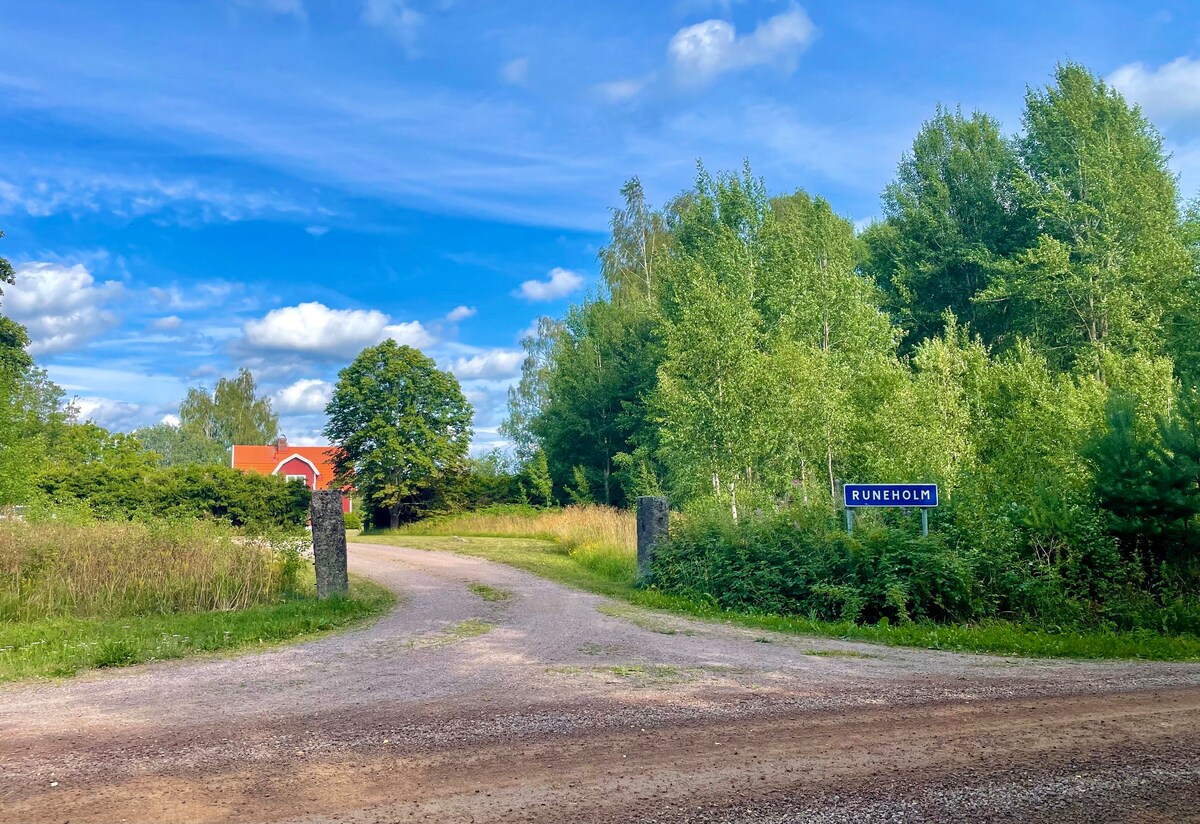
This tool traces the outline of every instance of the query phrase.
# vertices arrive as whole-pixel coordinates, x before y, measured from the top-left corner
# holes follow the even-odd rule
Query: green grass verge
[[[612,577],[584,563],[567,549],[551,541],[521,538],[481,537],[456,538],[377,532],[357,536],[354,541],[456,552],[507,564],[562,584],[628,602],[633,605],[707,620],[785,633],[822,636],[888,645],[1047,658],[1178,660],[1200,660],[1200,638],[1192,636],[1168,636],[1148,631],[1128,633],[1110,632],[1055,631],[998,620],[960,626],[927,622],[884,625],[868,625],[814,621],[803,617],[736,612],[655,590],[638,588],[630,576]]]
[[[95,668],[124,666],[163,659],[175,659],[197,654],[264,648],[349,626],[382,614],[396,602],[393,593],[371,581],[353,578],[349,597],[318,600],[314,597],[298,597],[242,610],[151,615],[111,618],[58,618],[21,622],[0,622],[0,682],[35,677],[64,677]]]

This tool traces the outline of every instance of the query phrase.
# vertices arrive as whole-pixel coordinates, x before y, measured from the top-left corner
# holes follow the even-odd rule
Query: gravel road
[[[302,822],[519,821],[527,822],[1200,821],[1200,665],[1037,661],[900,649],[768,633],[659,615],[562,587],[503,565],[447,553],[351,544],[351,568],[395,590],[403,600],[393,613],[367,628],[261,654],[160,663],[54,682],[0,687],[0,822]]]

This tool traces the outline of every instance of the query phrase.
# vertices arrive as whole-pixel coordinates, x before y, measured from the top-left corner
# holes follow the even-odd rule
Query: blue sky
[[[938,103],[986,110],[1016,132],[1026,84],[1043,84],[1060,59],[1081,60],[1142,104],[1163,132],[1186,198],[1200,190],[1200,10],[1188,3],[879,3],[670,0],[663,2],[506,3],[453,0],[126,0],[122,2],[0,0],[0,250],[20,272],[0,309],[31,327],[35,356],[95,421],[125,431],[173,415],[185,390],[249,366],[282,415],[283,429],[295,442],[318,442],[324,402],[338,371],[363,347],[389,336],[418,346],[458,375],[477,410],[477,448],[496,443],[506,388],[519,372],[519,339],[540,314],[557,315],[593,287],[610,208],[624,179],[636,174],[659,204],[690,184],[698,158],[717,171],[750,162],[774,193],[806,188],[861,225],[879,213],[879,195],[916,131]]]

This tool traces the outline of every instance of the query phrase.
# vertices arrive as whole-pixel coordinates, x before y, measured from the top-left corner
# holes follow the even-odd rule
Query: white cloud
[[[332,397],[333,385],[320,379],[301,379],[290,385],[279,390],[274,396],[273,407],[278,413],[305,414],[322,413]]]
[[[158,318],[152,322],[151,327],[157,330],[174,330],[179,328],[183,321],[177,316],[172,315]]]
[[[407,0],[365,0],[363,11],[363,19],[370,25],[382,31],[401,45],[409,56],[415,56],[417,52],[417,35],[425,16],[411,8]]]
[[[69,266],[53,263],[38,262],[16,267],[16,283],[6,289],[3,300],[5,313],[28,328],[32,342],[30,351],[35,354],[53,353],[75,348],[116,325],[120,320],[107,306],[122,290],[121,284],[111,281],[98,284],[83,264]]]
[[[477,311],[475,307],[469,307],[461,304],[449,312],[446,316],[446,320],[453,323],[466,319],[475,315]]]
[[[1200,114],[1200,59],[1192,60],[1186,57],[1180,57],[1155,69],[1149,68],[1141,62],[1123,65],[1110,75],[1109,82],[1125,96],[1138,104],[1151,116],[1165,118],[1186,117]]]
[[[550,271],[545,281],[529,280],[522,283],[516,295],[530,301],[545,301],[558,299],[566,296],[582,287],[585,281],[584,277],[572,271],[560,267],[556,267]]]
[[[127,430],[141,422],[143,407],[139,404],[102,397],[77,397],[72,400],[72,405],[76,410],[76,418],[80,421],[91,421],[106,428],[114,430]]]
[[[306,233],[307,233],[314,237],[320,237],[326,234],[329,230],[328,226],[317,225],[310,225],[305,228]]]
[[[333,358],[353,358],[364,348],[391,337],[399,343],[419,348],[432,344],[435,340],[418,321],[391,323],[387,315],[377,310],[333,310],[317,301],[274,309],[261,319],[248,321],[243,328],[245,342],[252,348],[266,351],[291,352]]]
[[[160,306],[171,309],[198,309],[227,304],[231,296],[242,288],[240,284],[235,284],[220,280],[212,280],[188,286],[187,293],[178,285],[163,287],[151,287],[148,291],[151,298]]]
[[[761,65],[775,65],[787,71],[793,70],[798,57],[811,42],[815,34],[815,26],[801,7],[794,8],[761,22],[751,34],[739,36],[733,24],[723,20],[713,19],[680,29],[668,44],[668,57],[678,83],[689,86],[701,85],[724,73]]]
[[[160,423],[177,428],[181,425],[181,420],[178,415],[169,413],[162,416]]]
[[[507,83],[514,85],[521,85],[525,83],[528,74],[529,62],[529,58],[518,58],[507,62],[501,66],[500,73],[501,78]]]
[[[270,190],[251,191],[238,189],[229,181],[131,175],[73,168],[41,168],[6,172],[8,179],[0,181],[0,215],[22,212],[34,217],[45,217],[57,214],[85,215],[106,211],[125,219],[153,215],[164,224],[193,225],[204,223],[235,222],[265,216],[291,216],[328,212],[310,204],[302,204],[279,192]]]
[[[457,358],[449,368],[457,377],[464,380],[509,378],[518,375],[525,356],[523,352],[515,350],[498,349],[483,354],[465,358]]]

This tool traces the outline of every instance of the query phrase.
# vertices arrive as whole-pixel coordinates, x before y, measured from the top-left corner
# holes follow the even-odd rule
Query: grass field
[[[414,525],[396,531],[374,532],[358,536],[355,541],[451,551],[504,563],[563,584],[657,610],[765,630],[945,650],[1043,657],[1185,660],[1200,660],[1200,637],[1137,633],[1054,631],[1002,621],[957,625],[922,622],[884,625],[822,622],[799,616],[739,613],[636,585],[636,532],[632,514],[591,507],[584,509],[573,508],[531,515],[470,515]]]
[[[353,624],[384,612],[395,600],[390,592],[369,581],[354,580],[349,597],[317,601],[311,565],[299,556],[296,542],[248,543],[227,530],[200,524],[176,524],[158,527],[134,524],[26,524],[0,523],[0,682],[36,676],[67,676],[90,668],[122,666],[201,653],[262,647]]]

